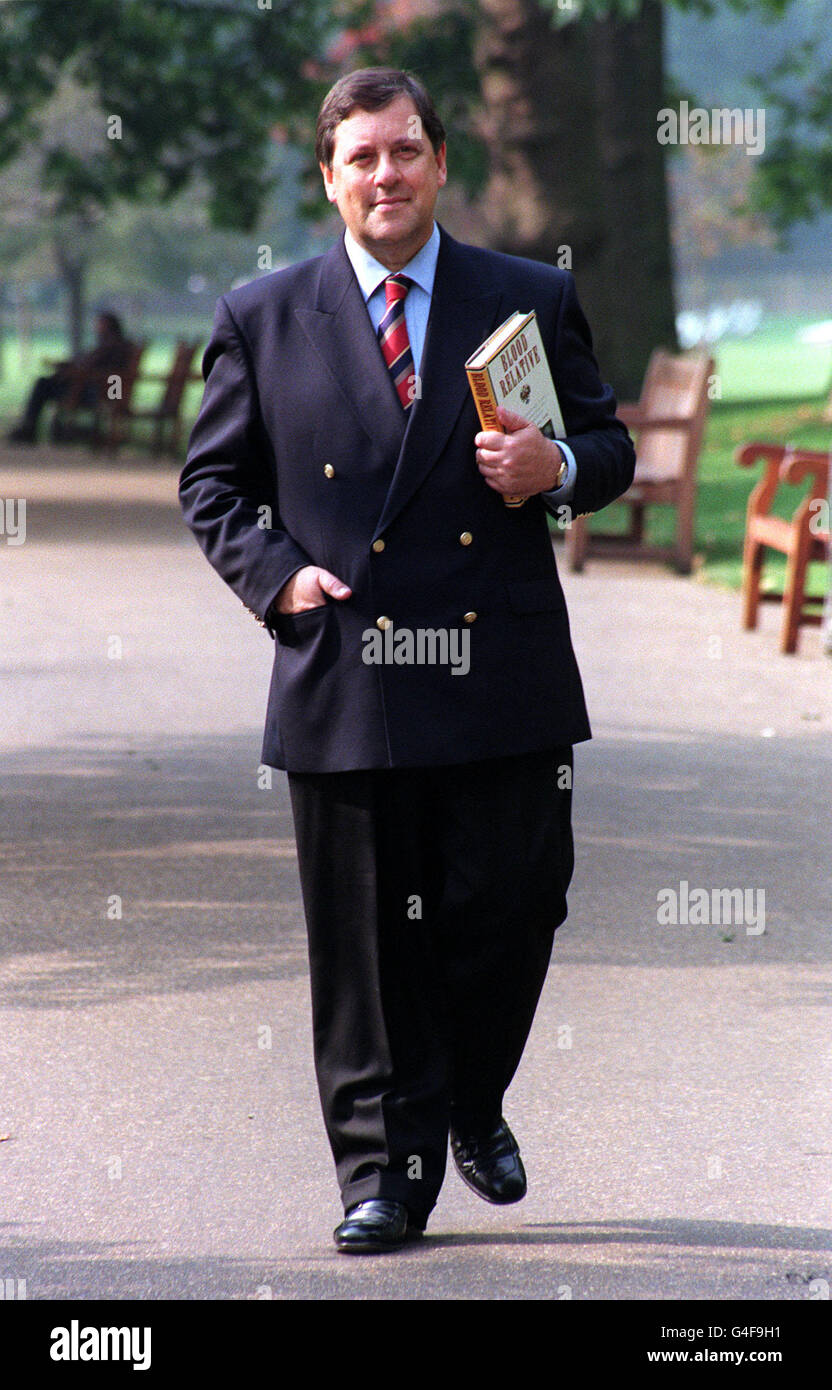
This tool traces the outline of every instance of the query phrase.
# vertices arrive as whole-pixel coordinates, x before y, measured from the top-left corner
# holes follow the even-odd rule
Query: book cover
[[[546,437],[554,440],[565,437],[563,418],[534,310],[528,313],[515,312],[468,358],[465,367],[482,427],[502,431],[497,415],[497,406],[501,404],[536,425]],[[506,506],[519,507],[526,499],[521,497],[503,495]]]

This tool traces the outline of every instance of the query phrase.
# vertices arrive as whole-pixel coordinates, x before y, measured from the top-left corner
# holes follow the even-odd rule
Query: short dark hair
[[[122,322],[119,316],[114,312],[107,310],[99,310],[97,314],[98,319],[105,322],[111,333],[119,337],[124,337],[124,331]]]
[[[435,153],[439,151],[446,138],[445,129],[426,88],[416,76],[404,70],[387,67],[371,67],[355,70],[338,80],[324,98],[318,116],[316,130],[315,153],[317,162],[331,168],[336,126],[356,108],[371,112],[381,109],[402,94],[412,99]]]

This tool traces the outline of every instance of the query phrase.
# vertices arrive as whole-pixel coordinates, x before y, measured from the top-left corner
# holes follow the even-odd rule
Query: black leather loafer
[[[527,1180],[517,1143],[505,1120],[501,1119],[498,1125],[490,1132],[482,1136],[457,1135],[451,1132],[451,1149],[456,1168],[465,1183],[484,1200],[501,1205],[517,1202],[527,1194]]]
[[[334,1239],[337,1250],[342,1253],[380,1253],[398,1249],[409,1240],[422,1234],[422,1230],[409,1222],[409,1215],[407,1207],[396,1201],[385,1199],[368,1199],[350,1208],[342,1222],[334,1229]]]

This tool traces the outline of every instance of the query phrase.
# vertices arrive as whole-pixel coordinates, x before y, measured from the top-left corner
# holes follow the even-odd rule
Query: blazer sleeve
[[[211,564],[254,616],[275,635],[270,623],[264,621],[272,600],[290,575],[313,561],[286,531],[280,519],[270,445],[260,415],[255,377],[240,333],[224,297],[218,301],[211,338],[201,363],[205,384],[202,403],[190,437],[186,461],[179,480],[179,498],[185,520]]]
[[[626,427],[616,416],[616,400],[611,387],[602,382],[593,350],[590,328],[579,303],[573,276],[568,272],[560,306],[556,334],[556,354],[552,364],[566,429],[566,442],[574,456],[577,470],[569,504],[575,516],[597,511],[625,492],[632,482],[635,468],[635,450]]]

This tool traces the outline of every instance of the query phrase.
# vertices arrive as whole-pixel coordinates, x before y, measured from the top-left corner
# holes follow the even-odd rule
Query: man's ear
[[[335,202],[336,198],[334,184],[334,176],[332,168],[321,162],[319,166],[321,171],[327,197],[330,202]]]
[[[446,149],[446,144],[444,141],[436,153],[438,172],[438,178],[439,186],[443,186],[446,182],[447,176]]]

